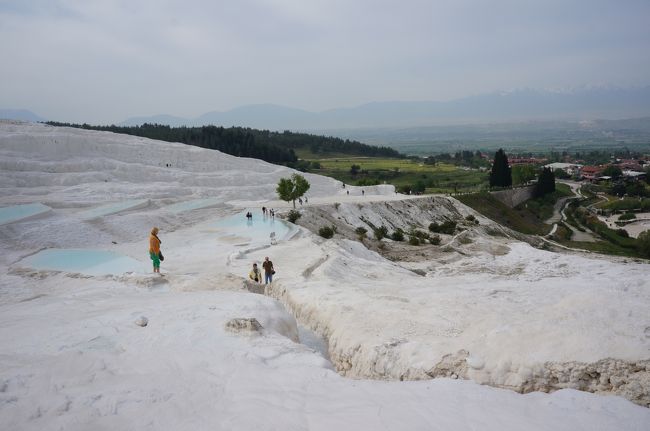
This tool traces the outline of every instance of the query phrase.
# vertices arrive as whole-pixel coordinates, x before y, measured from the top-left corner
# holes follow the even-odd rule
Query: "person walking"
[[[160,273],[160,263],[164,258],[160,250],[161,242],[157,235],[159,231],[158,227],[153,227],[151,231],[150,238],[150,246],[149,251],[150,257],[153,262],[153,273]]]
[[[249,274],[249,278],[254,281],[260,283],[262,282],[262,275],[257,265],[257,263],[253,263],[253,265],[252,269]]]
[[[265,256],[265,260],[262,265],[262,266],[264,270],[264,283],[267,284],[272,282],[272,277],[275,272],[274,270],[272,261],[270,261],[268,255],[266,258]]]

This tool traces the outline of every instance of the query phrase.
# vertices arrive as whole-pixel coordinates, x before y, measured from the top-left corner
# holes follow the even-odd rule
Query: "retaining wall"
[[[511,208],[513,208],[522,203],[532,198],[534,191],[534,185],[530,186],[515,188],[507,190],[498,191],[490,192],[495,198]]]

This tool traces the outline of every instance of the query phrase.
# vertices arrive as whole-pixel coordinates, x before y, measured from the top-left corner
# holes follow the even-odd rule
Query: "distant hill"
[[[0,119],[7,119],[24,121],[33,122],[41,122],[45,121],[45,119],[32,112],[28,110],[22,109],[0,109]]]
[[[350,108],[340,108],[316,112],[268,104],[246,106],[223,112],[215,111],[190,119],[162,115],[131,118],[120,124],[129,126],[148,123],[195,126],[212,124],[226,127],[237,126],[274,130],[299,130],[323,132],[334,129],[392,127],[414,127],[453,124],[509,121],[587,119],[607,118],[616,119],[650,116],[650,86],[635,88],[599,87],[560,92],[525,89],[509,92],[491,93],[443,102],[421,101],[417,102],[401,101],[370,103]]]

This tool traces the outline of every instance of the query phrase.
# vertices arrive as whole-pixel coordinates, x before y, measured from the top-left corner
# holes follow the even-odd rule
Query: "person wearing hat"
[[[151,231],[150,240],[150,247],[149,251],[150,257],[153,262],[153,273],[160,273],[160,262],[164,259],[160,250],[160,246],[161,242],[157,235],[159,231],[158,227],[154,227]]]

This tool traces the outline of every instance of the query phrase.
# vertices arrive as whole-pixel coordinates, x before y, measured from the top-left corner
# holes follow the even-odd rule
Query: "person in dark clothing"
[[[269,260],[269,257],[266,257],[264,262],[263,262],[262,266],[264,270],[264,276],[265,284],[271,283],[272,281],[272,277],[275,272],[274,270],[272,261]]]

